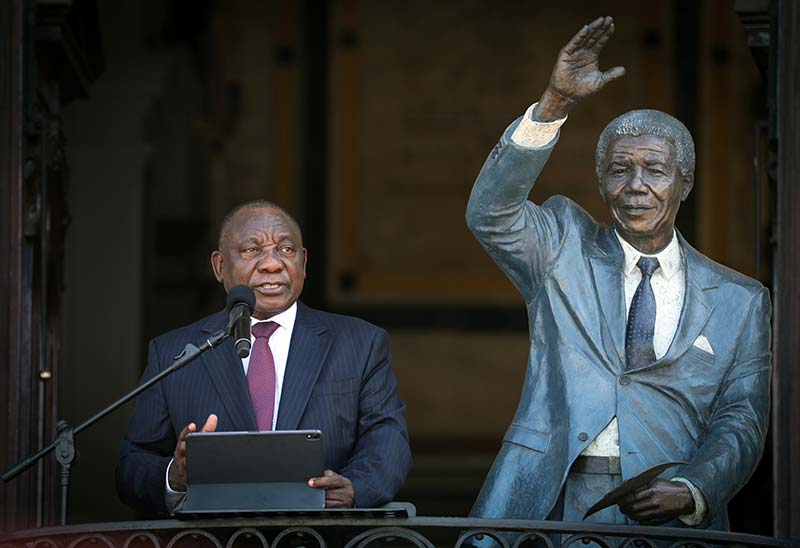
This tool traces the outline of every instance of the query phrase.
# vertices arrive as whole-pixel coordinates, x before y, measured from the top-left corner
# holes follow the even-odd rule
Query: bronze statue
[[[602,73],[598,67],[599,53],[615,29],[608,16],[583,27],[560,52],[547,88],[539,101],[507,129],[487,159],[473,188],[466,216],[469,227],[491,257],[514,283],[527,303],[531,341],[528,367],[519,407],[471,514],[476,517],[581,520],[589,507],[623,481],[663,461],[685,461],[588,520],[609,523],[729,528],[726,505],[751,475],[762,454],[768,422],[770,367],[770,302],[767,290],[754,280],[711,261],[689,245],[673,227],[677,211],[693,187],[695,157],[692,136],[681,122],[662,112],[641,109],[620,115],[603,130],[597,147],[596,166],[600,192],[611,214],[612,226],[600,225],[570,199],[555,195],[539,206],[526,200],[558,137],[558,130],[573,107],[625,73],[621,66]]]

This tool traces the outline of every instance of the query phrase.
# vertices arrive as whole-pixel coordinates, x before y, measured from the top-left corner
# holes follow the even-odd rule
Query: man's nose
[[[283,263],[276,250],[266,249],[259,261],[258,266],[259,270],[271,272],[276,272],[283,269]]]

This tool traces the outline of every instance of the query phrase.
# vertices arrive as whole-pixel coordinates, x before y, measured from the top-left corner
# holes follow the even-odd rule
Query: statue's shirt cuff
[[[695,509],[693,513],[679,516],[679,518],[685,525],[693,527],[701,523],[705,517],[707,510],[705,498],[701,491],[688,480],[680,477],[675,477],[670,480],[685,484],[689,489],[694,501]]]
[[[518,145],[529,147],[541,147],[546,145],[552,141],[557,134],[560,128],[567,119],[567,117],[547,122],[534,121],[533,114],[535,108],[538,103],[534,103],[528,108],[519,124],[512,135],[512,140]]]

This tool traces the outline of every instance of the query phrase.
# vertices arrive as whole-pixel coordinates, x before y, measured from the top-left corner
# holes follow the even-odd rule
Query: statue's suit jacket
[[[292,335],[276,425],[277,430],[318,429],[323,431],[325,466],[352,480],[357,507],[371,507],[390,501],[405,480],[411,461],[404,415],[405,406],[397,395],[386,331],[359,319],[322,312],[299,303]],[[165,514],[165,473],[181,430],[192,421],[201,427],[210,413],[218,414],[218,431],[258,431],[241,360],[235,352],[232,340],[228,340],[141,394],[131,417],[117,468],[117,488],[123,501],[147,514]],[[147,368],[143,376],[143,382],[166,368],[189,342],[199,346],[209,335],[225,327],[228,315],[222,311],[193,324],[167,333],[151,341]]]
[[[618,417],[623,480],[663,461],[685,461],[689,464],[666,471],[663,476],[688,478],[704,495],[709,509],[701,527],[728,529],[726,504],[748,479],[761,456],[768,423],[770,368],[770,305],[767,291],[757,282],[707,259],[678,236],[685,261],[685,298],[677,330],[665,356],[651,364],[626,372],[624,340],[626,317],[623,274],[624,254],[612,228],[596,223],[585,211],[565,197],[554,196],[539,207],[526,199],[555,142],[540,148],[519,146],[510,139],[516,123],[507,130],[486,161],[472,191],[467,213],[467,223],[487,252],[519,289],[527,305],[531,344],[527,371],[517,412],[472,511],[473,516],[493,518],[545,519],[553,508],[573,461],[613,418]],[[709,343],[714,353],[705,352],[697,342],[702,335]]]

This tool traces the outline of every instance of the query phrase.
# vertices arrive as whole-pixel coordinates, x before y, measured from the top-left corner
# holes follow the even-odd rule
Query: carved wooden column
[[[61,351],[60,306],[63,287],[64,243],[69,217],[66,201],[68,178],[60,116],[62,107],[72,99],[87,96],[88,86],[102,70],[95,5],[92,1],[44,0],[37,2],[14,0],[0,6],[0,121],[0,196],[0,256],[7,258],[8,266],[0,275],[0,299],[3,329],[0,333],[0,375],[7,380],[3,411],[7,418],[2,426],[0,441],[5,449],[0,461],[3,470],[49,442],[56,432],[57,384]],[[53,458],[49,457],[0,488],[3,529],[48,525],[56,522],[58,471]]]
[[[778,145],[777,192],[777,246],[775,258],[774,325],[773,440],[775,475],[774,485],[775,531],[776,536],[800,538],[800,434],[800,284],[800,151],[800,75],[797,68],[800,64],[800,5],[791,0],[771,2],[771,15],[774,48],[771,59],[774,63],[774,108],[771,119]]]
[[[34,419],[29,405],[36,382],[33,377],[31,327],[32,321],[30,294],[31,269],[29,259],[30,251],[24,236],[24,215],[26,199],[23,177],[23,134],[21,130],[23,119],[24,43],[28,38],[31,27],[25,24],[26,10],[24,0],[11,0],[0,4],[0,255],[6,263],[0,270],[0,370],[0,376],[3,380],[2,410],[5,420],[0,421],[0,433],[3,449],[0,455],[0,466],[4,469],[33,448],[33,429]],[[0,506],[2,510],[2,528],[7,530],[31,523],[26,518],[35,512],[36,473],[30,471],[8,485],[0,485]]]
[[[797,213],[800,209],[800,78],[796,67],[800,64],[800,6],[792,0],[737,0],[735,6],[745,30],[748,44],[763,77],[767,80],[769,116],[767,123],[768,141],[766,169],[775,221],[771,231],[773,328],[772,443],[774,536],[800,539],[800,474],[797,467],[800,456],[800,337],[800,223]]]

